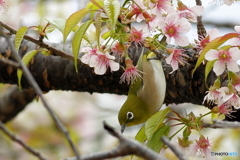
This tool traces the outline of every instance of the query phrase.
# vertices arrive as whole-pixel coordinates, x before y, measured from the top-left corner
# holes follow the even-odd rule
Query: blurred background
[[[117,140],[108,134],[103,128],[103,120],[120,131],[120,127],[117,120],[117,114],[120,107],[126,99],[126,96],[109,94],[101,94],[95,93],[91,94],[66,91],[51,91],[44,95],[51,106],[69,130],[72,138],[82,154],[92,153],[98,151],[105,151],[111,149],[117,144]],[[10,130],[32,147],[41,152],[51,159],[57,160],[73,156],[67,143],[51,119],[40,101],[34,100],[20,114],[7,124]],[[72,13],[84,7],[89,0],[10,0],[10,5],[8,10],[4,14],[0,14],[0,20],[9,25],[17,29],[21,26],[35,26],[41,24],[46,24],[45,18],[63,18],[67,19]],[[222,5],[222,1],[203,0],[204,11],[203,20],[206,25],[206,29],[218,28],[221,35],[230,32],[234,32],[233,26],[240,24],[240,16],[239,3],[234,4],[231,6]],[[235,130],[227,129],[223,130],[217,129],[205,129],[204,134],[209,137],[212,141],[216,150],[220,152],[238,152],[240,155],[240,148],[239,144],[240,136],[240,130]],[[5,135],[0,132],[0,160],[33,160],[37,159],[19,146],[8,139]],[[174,105],[170,106],[179,111],[188,113],[192,111],[197,115],[207,113],[208,109],[190,104]],[[52,33],[48,34],[48,42],[55,43],[61,43],[62,39],[62,35],[58,30],[54,30]],[[124,134],[130,137],[134,137],[142,125],[128,128]],[[191,41],[197,38],[196,27],[193,23],[191,32],[187,34]],[[196,1],[182,0],[188,6],[194,6]],[[232,160],[240,158],[238,157],[217,157],[217,159]],[[166,156],[174,160],[174,156],[168,151]],[[209,121],[211,117],[207,117],[205,121]],[[130,159],[129,156],[124,159]]]

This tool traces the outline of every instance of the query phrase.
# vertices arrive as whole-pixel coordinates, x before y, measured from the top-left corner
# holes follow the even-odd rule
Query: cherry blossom
[[[233,38],[228,42],[232,45],[235,45],[240,46],[240,26],[235,26],[234,28],[237,33],[239,33],[239,36],[235,38]]]
[[[87,52],[87,54],[83,55],[81,58],[82,63],[87,64],[91,67],[94,67],[94,63],[92,63],[92,57],[97,56],[97,49],[95,48],[93,49],[89,47],[85,47],[81,49],[81,52]]]
[[[177,10],[178,8],[178,15],[179,13],[180,17],[183,17],[193,22],[197,22],[197,16],[201,16],[203,13],[204,7],[202,6],[195,6],[190,8],[188,7],[180,1],[178,1],[178,5]]]
[[[111,72],[112,71],[116,71],[119,70],[119,63],[112,61],[116,58],[115,57],[110,55],[109,52],[107,52],[103,53],[102,51],[95,49],[90,49],[88,48],[84,50],[87,51],[87,54],[83,55],[81,59],[82,62],[89,65],[90,67],[94,67],[94,72],[99,75],[102,75],[106,73],[108,67],[110,67]]]
[[[126,45],[121,44],[123,43],[117,42],[111,47],[111,50],[117,58],[121,58],[122,57],[125,50],[126,49],[129,47]]]
[[[163,34],[167,37],[166,41],[168,44],[170,43],[172,38],[175,40],[176,45],[182,46],[186,46],[189,44],[189,40],[187,36],[181,35],[181,33],[185,33],[189,32],[191,28],[191,24],[184,18],[180,18],[178,14],[176,13],[171,13],[170,15],[169,13],[163,22],[159,24],[160,28],[161,29]]]
[[[190,156],[193,156],[194,157],[199,154],[202,157],[207,159],[208,160],[212,160],[215,158],[211,156],[211,145],[209,139],[204,137],[205,136],[201,135],[200,136],[198,140],[195,140],[195,142],[191,147]]]
[[[120,78],[120,83],[123,83],[121,82],[125,83],[125,81],[129,84],[133,84],[135,80],[139,79],[137,78],[142,78],[141,74],[144,73],[138,70],[137,69],[133,64],[131,59],[129,58],[127,58],[125,59],[126,69],[123,70],[125,71]]]
[[[141,0],[134,0],[134,3],[132,4],[130,12],[127,14],[127,18],[130,19],[133,17],[135,17],[136,21],[139,22],[140,22],[145,19],[143,15],[144,10],[148,9],[147,8],[143,3]]]
[[[224,4],[225,4],[229,6],[233,4],[234,2],[234,0],[223,0]]]
[[[223,105],[221,104],[225,103],[225,105],[233,106],[237,108],[240,107],[240,99],[237,93],[234,88],[234,87],[230,82],[227,87],[222,87],[217,90],[220,92],[220,97],[221,97],[217,104],[219,105]]]
[[[155,12],[152,10],[148,10],[148,9],[143,3],[141,0],[137,0],[133,1],[135,2],[132,6],[132,10],[127,14],[127,18],[130,19],[135,16],[136,22],[140,22],[144,20],[148,24],[150,28],[154,28],[158,26],[157,25],[159,21],[161,18],[161,14],[158,14],[158,17],[157,15],[156,17],[157,13],[153,14],[151,14]]]
[[[230,118],[234,118],[234,116],[232,116],[232,112],[236,112],[232,110],[232,106],[228,105],[225,103],[221,104],[220,106],[212,108],[214,109],[212,110],[216,110],[214,111],[220,114],[218,115],[222,115],[222,114]]]
[[[3,14],[4,12],[4,11],[8,9],[9,5],[9,0],[0,0],[0,10]]]
[[[147,32],[146,33],[143,29],[139,30],[138,30],[134,27],[132,27],[130,33],[129,41],[134,42],[138,44],[143,43],[145,37],[148,35]]]
[[[220,101],[221,97],[221,93],[218,89],[214,87],[210,87],[209,91],[207,91],[208,93],[207,94],[204,98],[203,104],[206,100],[208,103],[218,103]]]
[[[188,137],[181,137],[183,138],[177,137],[178,138],[177,142],[178,142],[177,146],[178,145],[180,150],[185,154],[183,155],[187,155],[191,153],[189,153],[192,143],[195,141],[191,140],[193,138],[188,138],[193,136],[192,135]]]
[[[218,50],[212,49],[206,53],[205,58],[207,60],[211,61],[216,60],[215,64],[214,62],[213,70],[216,74],[218,76],[222,74],[225,71],[226,67],[229,71],[238,72],[239,70],[239,69],[238,65],[236,61],[240,59],[240,50],[236,47],[234,47],[227,50]]]
[[[215,28],[212,29],[207,31],[207,33],[206,37],[202,38],[201,39],[201,40],[198,44],[201,51],[209,42],[210,42],[217,37],[218,37],[219,33],[219,31]]]
[[[172,69],[173,69],[170,73],[170,74],[172,73],[179,68],[179,67],[178,63],[182,64],[183,66],[186,62],[185,58],[189,58],[188,57],[187,55],[182,53],[183,51],[180,49],[167,49],[172,52],[166,59],[166,63],[171,65]]]
[[[174,11],[174,9],[171,3],[171,0],[154,0],[156,1],[151,1],[149,5],[157,15],[162,13],[164,11],[170,13]]]

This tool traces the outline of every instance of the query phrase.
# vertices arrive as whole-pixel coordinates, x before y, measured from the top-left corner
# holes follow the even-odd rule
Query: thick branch
[[[4,123],[13,118],[20,112],[24,109],[26,105],[32,101],[35,97],[36,95],[34,90],[30,88],[31,89],[24,89],[21,93],[16,85],[13,86],[10,86],[5,89],[0,96],[0,121],[2,121]]]
[[[45,56],[41,54],[37,54],[37,56],[30,62],[29,68],[34,77],[39,85],[43,91],[56,90],[67,90],[94,93],[92,92],[104,93],[127,94],[128,88],[127,84],[119,84],[120,77],[123,72],[123,69],[112,73],[108,72],[102,76],[96,75],[90,67],[79,62],[78,67],[79,73],[76,73],[72,60],[62,58],[57,56]],[[188,50],[187,54],[191,57],[188,61],[189,64],[182,67],[177,71],[169,75],[172,69],[168,66],[164,68],[165,73],[167,82],[167,89],[165,103],[182,103],[187,102],[197,104],[201,104],[204,96],[207,89],[204,80],[204,66],[200,67],[191,78],[191,74],[193,69],[196,61],[196,54],[197,54],[195,50]],[[17,78],[16,69],[7,64],[0,62],[0,83],[4,83],[17,84]],[[7,59],[15,60],[14,59],[11,53],[12,53],[7,44],[1,39],[0,42],[0,51],[1,55]],[[37,47],[33,44],[25,41],[21,46],[20,51],[22,56],[27,52]],[[30,85],[23,76],[22,83],[23,88],[29,88]],[[211,83],[214,76],[213,72],[209,77]],[[131,52],[133,53],[137,52],[136,49]],[[65,52],[71,53],[70,49]]]
[[[107,93],[126,94],[129,87],[125,84],[119,84],[119,78],[123,72],[122,68],[119,72],[114,72],[113,74],[109,73],[104,76],[95,75],[93,71],[89,66],[83,64],[79,64],[78,67],[79,73],[77,73],[71,60],[63,58],[56,56],[45,56],[41,54],[37,54],[35,58],[30,62],[29,68],[33,75],[36,80],[43,91],[56,90],[68,90],[86,92],[94,93],[92,92]],[[0,62],[0,83],[4,83],[17,84],[17,78],[16,69],[6,63]],[[4,40],[0,38],[0,51],[1,55],[7,59],[15,60],[10,49]],[[20,55],[24,56],[23,55],[29,51],[35,49],[37,46],[30,42],[24,41],[21,46],[20,51]],[[23,88],[29,88],[30,86],[23,75],[22,84]],[[62,48],[60,45],[52,44],[57,47]],[[71,53],[70,49],[65,52]]]

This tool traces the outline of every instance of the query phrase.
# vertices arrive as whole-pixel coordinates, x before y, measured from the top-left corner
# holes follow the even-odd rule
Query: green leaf
[[[103,7],[103,0],[89,0],[92,1],[88,3],[86,7],[87,8],[93,10],[102,9],[103,11],[102,5]]]
[[[79,53],[80,47],[82,40],[83,39],[86,32],[89,26],[90,26],[92,22],[93,21],[89,20],[85,22],[79,27],[79,28],[74,35],[72,41],[72,49],[74,57],[74,63],[76,71],[78,72],[77,65],[77,61]]]
[[[237,33],[229,33],[223,36],[219,37],[216,38],[206,45],[200,54],[199,58],[198,59],[195,67],[192,72],[192,77],[194,73],[197,68],[198,68],[205,58],[205,54],[211,49],[217,49],[219,47],[228,40],[235,37],[238,37],[239,34]]]
[[[169,134],[170,128],[168,125],[165,125],[161,127],[155,131],[151,138],[147,143],[146,145],[153,150],[158,153],[159,153],[161,149],[164,144],[161,140],[161,138],[163,135],[166,136]]]
[[[51,55],[51,51],[45,49],[41,51],[41,55],[42,54],[46,56],[47,56]]]
[[[28,64],[31,60],[36,54],[38,51],[37,50],[33,50],[31,51],[30,51],[24,55],[24,58],[23,56],[22,61],[24,65],[28,65]],[[23,72],[21,69],[18,69],[17,72],[18,82],[19,88],[21,91],[21,80]]]
[[[159,128],[160,125],[162,125],[165,118],[168,113],[169,113],[170,109],[169,107],[163,110],[159,111],[153,115],[153,116],[148,119],[145,125],[145,133],[147,137],[147,140],[150,140],[155,131]]]
[[[207,79],[208,75],[212,69],[214,64],[216,61],[216,60],[212,61],[208,61],[205,68],[205,82],[207,82]]]
[[[104,8],[107,15],[110,21],[111,27],[112,32],[114,32],[114,30],[116,23],[118,19],[118,17],[120,13],[120,2],[117,0],[104,0]]]
[[[63,37],[65,43],[67,37],[69,34],[80,21],[90,12],[92,11],[90,10],[85,8],[83,9],[82,9],[76,12],[71,15],[70,16],[67,20],[66,23],[64,30],[64,35],[63,33],[64,39]]]
[[[48,19],[45,20],[47,21],[53,26],[58,29],[59,29],[59,31],[63,34],[64,34],[64,30],[66,22],[66,20],[64,19],[58,18],[56,18],[52,20]]]
[[[96,14],[95,22],[96,34],[97,44],[100,49],[100,41],[101,27],[101,13],[97,13],[99,14]]]
[[[145,132],[145,124],[138,132],[135,137],[135,139],[142,143],[143,142],[146,140],[147,140],[147,138]]]
[[[106,32],[102,34],[101,38],[103,38],[105,40],[111,36],[111,31],[109,30],[110,31],[106,31]]]
[[[14,43],[15,45],[16,52],[20,51],[19,50],[19,48],[23,39],[24,36],[28,29],[28,27],[24,26],[20,28],[19,29],[16,34]]]

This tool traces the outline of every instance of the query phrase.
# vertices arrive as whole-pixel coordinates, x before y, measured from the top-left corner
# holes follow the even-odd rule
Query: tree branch
[[[40,87],[43,91],[58,90],[67,90],[93,93],[94,92],[102,93],[127,94],[128,90],[128,84],[119,84],[120,78],[123,72],[122,68],[116,72],[112,72],[108,71],[105,75],[96,75],[93,70],[87,65],[80,63],[78,65],[79,74],[74,69],[73,61],[56,56],[45,56],[41,54],[37,54],[28,66],[29,69],[33,75]],[[204,65],[200,66],[195,72],[192,78],[191,74],[196,62],[198,54],[196,50],[192,49],[187,49],[186,54],[190,57],[186,65],[180,67],[180,69],[170,74],[168,74],[172,71],[171,67],[163,62],[166,67],[164,68],[167,84],[167,89],[165,103],[188,103],[201,104],[207,90],[204,80]],[[0,83],[4,83],[17,84],[16,69],[12,68],[11,72],[8,71],[9,65],[0,62],[0,74],[1,72]],[[13,56],[11,51],[5,41],[0,38],[0,54],[4,57],[16,61]],[[22,56],[29,51],[35,49],[37,46],[29,42],[24,41],[21,46],[19,54]],[[22,79],[22,87],[27,88],[31,87],[24,77]],[[209,75],[209,84],[211,84],[215,77],[215,75],[212,71]],[[139,56],[138,49],[132,47],[129,52],[134,54]],[[70,49],[65,52],[71,53]],[[59,47],[55,44],[51,44],[54,46]]]
[[[63,58],[70,59],[68,60],[73,60],[73,56],[69,55],[70,54],[64,53],[64,52],[53,47],[45,43],[40,40],[35,39],[27,35],[24,35],[24,39],[29,41],[39,46],[40,47],[48,49],[53,55],[59,56]],[[15,29],[6,24],[1,21],[0,22],[0,26],[1,26],[6,29],[12,34],[16,34],[18,32]]]
[[[0,61],[8,65],[9,66],[13,67],[17,69],[20,69],[20,65],[19,64],[15,62],[4,58],[0,58]]]
[[[1,121],[0,122],[0,128],[5,134],[7,136],[13,141],[15,141],[17,143],[32,154],[33,155],[40,159],[41,160],[49,160],[45,157],[39,152],[35,150],[26,144],[19,138],[17,137],[7,129]]]
[[[238,122],[230,122],[218,120],[213,120],[213,124],[206,123],[202,125],[204,126],[202,127],[211,128],[240,128],[240,123]]]
[[[177,146],[175,146],[172,144],[171,143],[169,139],[167,137],[163,136],[162,138],[161,136],[161,139],[165,145],[166,144],[173,152],[174,154],[175,152],[175,154],[179,159],[180,160],[187,160],[187,158],[179,151],[181,150],[178,150]]]
[[[30,88],[31,89],[23,89],[21,93],[16,85],[12,85],[14,86],[8,86],[3,90],[1,90],[0,101],[0,122],[1,120],[4,124],[5,123],[13,118],[20,112],[24,109],[26,105],[32,101],[36,96],[36,94],[34,90]]]
[[[135,155],[143,158],[147,160],[167,160],[159,155],[159,154],[148,148],[146,146],[135,140],[124,136],[118,132],[110,126],[104,122],[104,127],[108,132],[110,134],[115,137],[119,140],[119,144],[115,148],[111,150],[106,152],[102,152],[96,153],[89,155],[83,156],[82,155],[80,160],[100,160],[119,157],[130,155]],[[67,158],[63,160],[76,160],[76,157],[70,157],[72,158]]]

